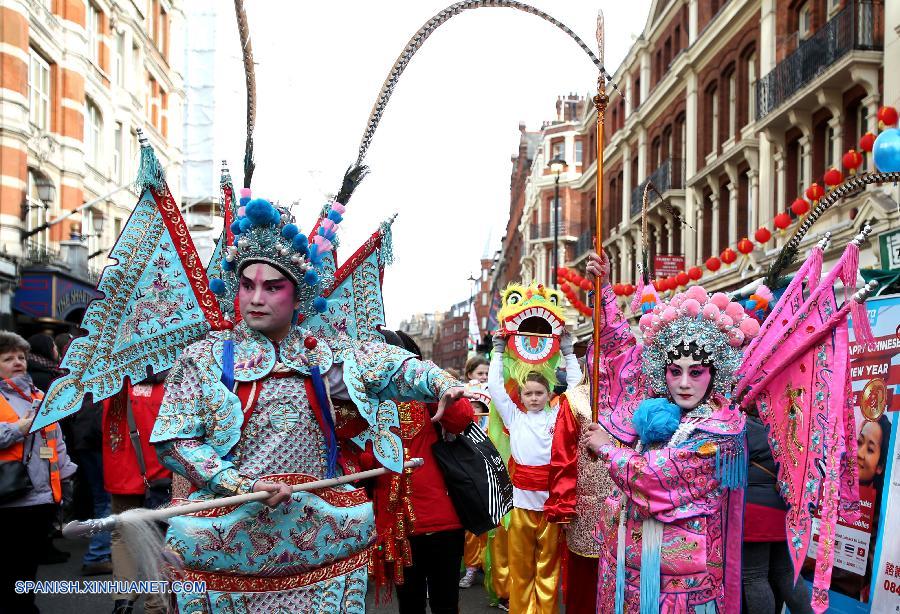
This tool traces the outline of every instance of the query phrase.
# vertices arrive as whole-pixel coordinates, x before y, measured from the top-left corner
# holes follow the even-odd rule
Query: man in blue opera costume
[[[171,368],[158,418],[150,438],[164,464],[191,483],[190,501],[263,491],[270,493],[265,500],[173,517],[165,538],[174,579],[205,581],[206,592],[176,594],[178,611],[191,613],[322,612],[364,612],[368,562],[375,539],[374,512],[364,490],[349,485],[292,493],[290,486],[358,471],[354,458],[371,456],[391,471],[404,471],[397,401],[438,402],[437,420],[449,403],[467,403],[464,386],[439,368],[383,341],[378,329],[384,322],[381,282],[384,266],[391,261],[390,223],[384,225],[339,268],[333,251],[337,231],[351,193],[365,172],[364,166],[350,169],[336,198],[324,207],[309,237],[300,232],[289,211],[242,191],[239,208],[234,206],[230,178],[223,174],[223,201],[227,225],[205,272],[148,141],[142,137],[139,181],[143,193],[109,257],[114,261],[104,270],[97,289],[103,294],[88,307],[83,324],[89,335],[73,340],[60,366],[67,372],[53,383],[35,419],[34,429],[77,412],[86,394],[99,401],[119,392],[126,376],[133,382]]]
[[[173,518],[166,536],[167,547],[183,561],[180,577],[206,581],[207,594],[179,594],[179,609],[184,612],[314,612],[364,612],[366,590],[368,550],[375,540],[374,515],[364,490],[349,485],[291,495],[289,486],[340,474],[340,452],[329,398],[352,402],[361,415],[375,414],[377,418],[371,441],[377,458],[402,458],[399,440],[388,429],[398,424],[394,400],[452,401],[462,397],[462,385],[430,362],[419,360],[401,349],[378,342],[361,342],[344,335],[326,338],[293,323],[308,304],[318,304],[319,275],[306,237],[295,243],[298,234],[283,212],[261,199],[250,200],[245,196],[234,245],[227,250],[225,267],[236,273],[238,302],[242,319],[232,331],[214,331],[182,352],[167,379],[165,396],[151,438],[164,465],[189,479],[195,490],[188,498],[192,501],[257,491],[272,492],[268,500]]]

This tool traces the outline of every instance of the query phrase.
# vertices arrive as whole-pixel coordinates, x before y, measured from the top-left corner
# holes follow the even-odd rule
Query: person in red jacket
[[[458,610],[459,590],[458,583],[464,544],[464,531],[447,492],[443,476],[432,453],[432,445],[438,441],[439,430],[431,420],[437,406],[417,402],[399,403],[402,440],[406,459],[421,457],[425,463],[416,470],[407,470],[402,474],[388,474],[377,479],[373,495],[380,550],[385,568],[382,573],[377,562],[373,567],[377,580],[384,580],[390,573],[396,586],[400,614],[424,614],[427,600],[433,614],[456,614]],[[462,398],[446,408],[439,424],[447,433],[459,434],[474,420],[473,409],[468,399]],[[382,330],[387,342],[402,347],[419,356],[421,352],[413,340],[402,332]]]
[[[120,392],[103,402],[103,455],[104,487],[111,496],[111,510],[114,515],[139,507],[155,508],[168,503],[172,473],[161,465],[149,438],[161,404],[164,390],[165,371],[133,386],[126,383]],[[135,580],[139,578],[127,546],[115,530],[112,534],[112,554],[113,572],[115,580]],[[114,614],[131,614],[138,594],[115,594],[114,599]],[[158,595],[148,595],[144,610],[147,614],[162,613],[166,611],[165,603]],[[140,453],[136,452],[134,441],[139,443]]]

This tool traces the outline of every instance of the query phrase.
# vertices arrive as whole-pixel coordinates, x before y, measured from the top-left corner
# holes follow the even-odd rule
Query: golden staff
[[[596,220],[595,249],[598,254],[602,254],[603,176],[603,146],[605,113],[608,101],[603,73],[598,74],[598,92],[593,101],[597,112],[596,133],[596,177],[595,200]],[[594,358],[591,367],[591,405],[592,421],[597,423],[599,407],[598,389],[599,381],[601,352],[600,347],[600,335],[603,325],[602,287],[601,280],[598,276],[594,284],[593,338]],[[598,45],[598,56],[602,65],[604,53],[604,24],[602,11],[598,11],[596,36]]]

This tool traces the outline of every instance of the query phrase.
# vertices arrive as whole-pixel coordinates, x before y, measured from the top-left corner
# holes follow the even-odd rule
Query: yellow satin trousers
[[[466,531],[465,536],[463,561],[466,568],[472,568],[483,569],[484,563],[484,558],[488,534],[486,532],[478,536]]]
[[[559,610],[558,600],[560,581],[559,526],[548,521],[544,512],[517,508],[512,508],[508,531],[509,591],[509,610],[511,614],[557,614]]]
[[[494,532],[494,536],[489,543],[492,564],[491,569],[491,579],[492,589],[499,599],[509,599],[510,595],[509,580],[508,533],[502,522]]]

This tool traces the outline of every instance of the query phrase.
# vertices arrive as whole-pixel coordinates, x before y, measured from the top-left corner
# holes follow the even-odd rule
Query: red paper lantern
[[[652,284],[654,288],[657,292],[662,292],[664,289],[663,280],[661,279],[656,279],[654,280],[653,280]]]
[[[760,227],[755,233],[754,237],[758,243],[763,244],[767,242],[771,239],[772,235],[768,228],[764,227]]]
[[[789,214],[783,212],[776,215],[774,219],[774,224],[779,230],[783,230],[787,228],[791,225],[791,218]]]
[[[687,285],[690,281],[690,277],[688,275],[685,271],[680,271],[676,276],[676,281],[679,286],[683,287]]]
[[[613,285],[613,291],[615,295],[620,296],[624,294],[624,288],[622,284],[621,283],[617,283]]]
[[[557,275],[559,278],[568,280],[569,278],[569,272],[567,268],[563,267],[559,267],[557,270]]]
[[[748,238],[744,237],[738,242],[737,247],[738,250],[741,254],[746,255],[750,254],[754,249],[754,245]]]
[[[876,138],[875,134],[871,132],[867,132],[860,138],[859,145],[861,150],[871,153],[873,149]]]
[[[710,272],[715,272],[719,270],[721,266],[721,261],[716,257],[711,257],[705,261],[705,265]]]
[[[878,110],[877,119],[886,126],[892,126],[898,123],[898,113],[897,109],[891,106],[883,106]]]
[[[816,183],[814,183],[809,186],[805,192],[807,199],[814,202],[819,200],[823,196],[825,192],[823,188]]]
[[[737,259],[737,254],[732,248],[728,247],[720,254],[720,259],[727,265],[733,264]]]
[[[699,280],[702,276],[702,270],[699,266],[695,266],[690,268],[687,272],[688,277],[692,280],[695,281]]]
[[[809,211],[810,207],[808,202],[804,199],[798,197],[791,205],[791,210],[797,217],[801,216],[805,214]]]
[[[824,177],[824,181],[827,186],[835,186],[840,184],[843,180],[843,175],[839,169],[832,167],[825,172]]]
[[[582,278],[579,282],[580,288],[586,291],[590,291],[593,287],[593,283],[592,285],[591,282],[586,279]]]
[[[634,294],[635,290],[635,286],[631,284],[625,284],[624,289],[624,295],[626,296],[630,296]]]
[[[665,279],[666,285],[666,289],[670,291],[676,290],[678,286],[677,278],[674,276]]]
[[[845,168],[849,169],[851,173],[854,173],[858,167],[862,164],[863,160],[862,155],[854,149],[850,149],[842,156],[842,163]]]

